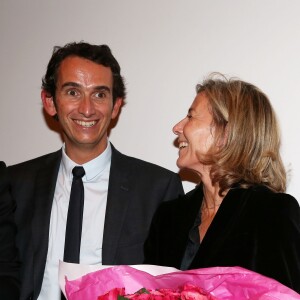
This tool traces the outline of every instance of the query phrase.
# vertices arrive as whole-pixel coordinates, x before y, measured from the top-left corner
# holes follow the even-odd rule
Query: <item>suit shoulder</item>
[[[136,165],[136,166],[144,169],[145,168],[150,169],[154,171],[156,171],[160,173],[170,174],[174,174],[176,173],[172,171],[163,167],[150,162],[145,161],[137,158],[132,157],[128,157],[129,160],[131,160],[131,163]]]
[[[29,169],[33,170],[40,167],[49,161],[59,159],[57,158],[61,157],[61,150],[58,150],[58,151],[46,154],[29,160],[23,162],[8,166],[8,169],[10,173],[18,172],[24,169]]]
[[[135,171],[147,172],[147,171],[154,175],[158,175],[163,176],[163,175],[168,176],[174,175],[178,176],[179,175],[170,170],[163,167],[147,161],[137,158],[123,154],[117,150],[112,146],[113,152],[112,160],[113,159],[118,160],[119,165],[121,163],[135,169]]]

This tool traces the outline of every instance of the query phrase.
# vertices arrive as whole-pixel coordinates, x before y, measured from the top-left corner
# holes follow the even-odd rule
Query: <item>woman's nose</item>
[[[173,133],[176,135],[178,135],[182,133],[184,124],[183,124],[185,119],[182,120],[178,122],[178,123],[174,125],[173,129]]]

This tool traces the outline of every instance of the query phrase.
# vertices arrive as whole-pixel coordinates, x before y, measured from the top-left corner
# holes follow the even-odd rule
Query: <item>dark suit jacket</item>
[[[273,278],[299,292],[300,292],[300,211],[298,202],[291,196],[283,193],[274,193],[262,186],[246,189],[236,188],[230,190],[224,199],[195,256],[188,269],[222,266],[240,266],[257,272],[269,277]],[[161,205],[154,217],[149,236],[145,244],[145,263],[176,267],[180,268],[192,228],[195,224],[196,217],[199,213],[203,195],[202,188],[198,187],[185,196]]]
[[[121,154],[112,145],[112,156],[103,240],[102,263],[107,265],[122,264],[139,264],[143,262],[143,245],[148,233],[151,221],[154,213],[160,203],[177,197],[183,193],[182,185],[178,175],[161,167]],[[61,159],[61,150],[8,168],[11,176],[12,193],[17,203],[16,220],[19,232],[17,238],[17,243],[23,265],[21,274],[22,282],[21,299],[36,298],[40,292],[47,255],[50,215],[57,177]]]
[[[0,300],[11,300],[18,299],[19,295],[19,265],[16,246],[15,244],[16,228],[14,221],[14,216],[15,204],[10,194],[7,173],[5,164],[1,160],[0,165]]]

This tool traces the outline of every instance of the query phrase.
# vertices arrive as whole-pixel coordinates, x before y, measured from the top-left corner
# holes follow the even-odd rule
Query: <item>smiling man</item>
[[[115,118],[118,114],[123,100],[124,95],[119,95],[113,99],[113,76],[110,68],[93,62],[87,59],[76,56],[69,56],[63,60],[58,71],[55,96],[54,98],[45,88],[41,93],[44,107],[47,113],[52,116],[57,116],[60,122],[63,132],[66,154],[74,161],[79,164],[82,164],[93,159],[103,152],[107,146],[107,129],[111,120]]]
[[[117,151],[109,141],[107,131],[111,121],[117,117],[126,95],[123,79],[120,73],[120,67],[107,45],[96,46],[81,42],[68,44],[63,47],[56,47],[48,65],[46,74],[43,79],[41,96],[45,112],[59,121],[64,142],[61,150],[9,167],[12,193],[17,203],[15,218],[18,227],[17,244],[22,265],[21,273],[22,285],[20,299],[60,299],[60,292],[58,282],[58,260],[64,260],[65,240],[71,189],[73,177],[72,173],[73,167],[83,167],[84,171],[82,176],[84,198],[80,245],[78,262],[85,264],[139,264],[143,262],[143,245],[148,233],[153,214],[160,203],[174,198],[183,193],[182,185],[178,175],[159,166],[131,157],[126,156]]]

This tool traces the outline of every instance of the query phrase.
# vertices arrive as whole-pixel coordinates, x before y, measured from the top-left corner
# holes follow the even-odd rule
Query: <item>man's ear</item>
[[[41,93],[41,97],[43,104],[43,106],[46,112],[51,116],[55,116],[57,113],[53,98],[53,97],[48,94],[45,90],[42,90]]]
[[[121,98],[117,98],[115,102],[113,107],[112,116],[111,118],[114,119],[118,116],[120,109],[121,108],[123,103],[123,99]]]

